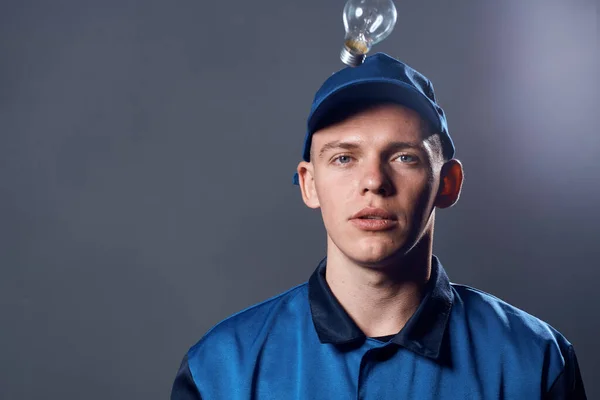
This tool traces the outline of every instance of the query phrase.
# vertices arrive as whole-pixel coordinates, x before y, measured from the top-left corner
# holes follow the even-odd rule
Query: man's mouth
[[[384,209],[371,207],[367,207],[352,216],[350,220],[356,227],[364,231],[384,231],[392,229],[398,226],[398,223],[396,215]]]
[[[390,220],[395,220],[397,219],[396,215],[384,209],[380,208],[370,207],[366,207],[358,212],[352,216],[352,219],[367,219]]]

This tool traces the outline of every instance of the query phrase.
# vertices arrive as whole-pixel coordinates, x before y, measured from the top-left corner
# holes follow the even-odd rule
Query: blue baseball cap
[[[441,107],[437,104],[432,83],[423,75],[409,66],[394,58],[384,53],[377,53],[366,58],[363,63],[355,67],[347,67],[335,73],[325,81],[315,95],[307,122],[307,131],[304,142],[303,160],[310,161],[310,150],[313,133],[318,130],[324,128],[323,123],[334,114],[344,113],[344,109],[352,105],[354,111],[358,111],[357,105],[367,107],[382,103],[395,103],[414,110],[426,121],[431,125],[435,132],[440,134],[445,157],[449,159],[454,157],[455,150],[453,142],[449,134],[445,114]],[[299,185],[297,172],[293,178],[293,184]]]

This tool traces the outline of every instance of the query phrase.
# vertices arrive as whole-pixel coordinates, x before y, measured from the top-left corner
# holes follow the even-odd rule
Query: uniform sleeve
[[[581,375],[576,355],[572,344],[568,349],[565,355],[565,365],[563,370],[554,382],[550,390],[545,398],[547,400],[587,400]]]
[[[178,371],[173,385],[170,400],[202,400],[200,394],[191,374],[188,362],[187,354],[183,360]]]

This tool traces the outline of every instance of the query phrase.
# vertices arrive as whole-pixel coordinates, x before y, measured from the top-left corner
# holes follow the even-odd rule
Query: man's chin
[[[394,264],[404,255],[401,249],[380,249],[375,250],[371,248],[365,250],[355,249],[351,257],[356,264],[366,267],[373,268],[384,268]]]
[[[348,255],[359,265],[375,268],[384,268],[396,264],[406,257],[414,247],[414,243],[405,240],[389,243],[385,243],[370,241],[364,241],[355,246]]]

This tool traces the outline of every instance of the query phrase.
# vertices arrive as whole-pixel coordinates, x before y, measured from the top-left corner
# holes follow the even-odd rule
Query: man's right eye
[[[350,162],[351,161],[351,157],[347,155],[341,155],[334,158],[334,162],[336,162],[340,164],[346,164]]]

